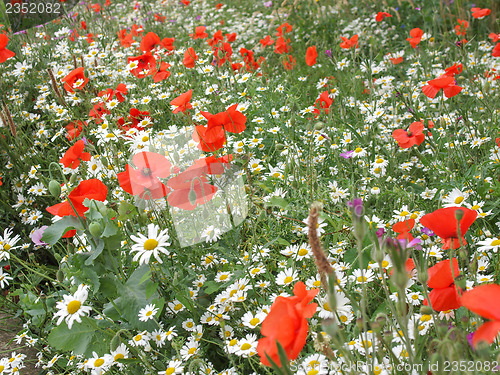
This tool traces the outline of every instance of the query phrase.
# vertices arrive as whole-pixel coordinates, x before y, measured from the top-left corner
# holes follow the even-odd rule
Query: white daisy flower
[[[159,309],[154,306],[156,305],[152,304],[149,304],[144,308],[139,311],[139,320],[144,322],[154,318],[157,313]]]
[[[152,223],[148,225],[148,235],[147,237],[139,233],[138,236],[131,235],[131,239],[136,242],[132,247],[132,251],[138,253],[133,256],[133,261],[139,260],[139,264],[148,264],[153,254],[155,258],[159,263],[163,263],[159,255],[160,252],[169,256],[170,252],[166,247],[170,245],[168,233],[167,229],[159,231],[160,227]]]
[[[59,318],[56,324],[60,325],[64,319],[67,324],[69,329],[71,329],[74,321],[81,323],[81,317],[89,314],[92,309],[88,306],[82,306],[86,300],[88,296],[88,291],[87,293],[88,286],[81,284],[78,288],[74,295],[63,295],[63,301],[57,302],[56,307],[58,310],[54,316]]]

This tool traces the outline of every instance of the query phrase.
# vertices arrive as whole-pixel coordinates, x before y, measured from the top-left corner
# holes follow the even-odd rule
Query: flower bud
[[[324,123],[320,121],[319,121],[314,125],[314,129],[320,131],[318,130],[322,130],[324,127]]]
[[[100,223],[96,221],[93,221],[89,226],[89,231],[92,235],[92,236],[97,238],[98,237],[102,234],[102,227]]]
[[[77,176],[78,178],[77,174],[72,174],[69,181],[70,181],[71,184],[74,184],[77,180]]]
[[[56,277],[57,281],[62,282],[64,281],[64,273],[59,269],[56,273]]]
[[[59,197],[61,193],[61,187],[59,183],[55,180],[51,180],[49,183],[48,188],[51,195],[55,197]]]
[[[420,313],[423,315],[430,315],[434,312],[433,311],[431,307],[426,305],[422,305],[420,309]]]

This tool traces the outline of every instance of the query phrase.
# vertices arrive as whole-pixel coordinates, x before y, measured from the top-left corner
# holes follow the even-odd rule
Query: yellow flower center
[[[220,276],[220,280],[226,280],[228,276],[229,275],[224,274]]]
[[[94,366],[97,367],[99,367],[103,365],[104,364],[104,360],[100,358],[98,359],[94,362]]]
[[[409,212],[408,211],[404,211],[400,213],[400,216],[405,216],[409,215]]]
[[[386,260],[383,260],[381,265],[382,265],[383,268],[386,268],[389,264],[390,263]]]
[[[229,346],[233,346],[237,344],[237,339],[233,339],[229,342]]]
[[[67,312],[70,314],[74,314],[79,310],[81,306],[81,302],[77,300],[72,300],[67,306]]]
[[[255,326],[261,321],[257,318],[253,318],[252,320],[251,318],[250,324],[254,326]]]
[[[289,276],[287,276],[284,281],[285,284],[288,284],[293,281],[293,277]]]
[[[329,303],[327,302],[325,302],[323,306],[325,310],[332,312],[330,311],[332,311],[330,305],[329,307]]]
[[[158,241],[154,239],[149,239],[145,241],[144,245],[144,249],[150,251],[150,250],[154,250],[158,245]]]
[[[343,323],[347,322],[348,318],[344,315],[341,315],[340,318],[341,322]]]
[[[196,349],[197,348],[193,347],[189,349],[188,353],[190,354],[194,354],[196,351]]]
[[[358,282],[366,282],[367,280],[368,279],[364,276],[359,276],[357,279]]]
[[[355,149],[356,154],[357,153],[360,153],[362,150],[363,149],[359,147]]]
[[[315,375],[319,373],[319,371],[315,369],[313,369],[309,371],[308,370],[307,375]]]
[[[381,158],[378,158],[376,161],[377,164],[380,164],[384,162],[385,161]]]
[[[119,359],[123,359],[124,357],[125,356],[121,353],[119,353],[115,355],[114,359],[115,361]]]
[[[493,241],[492,241],[490,245],[491,246],[500,246],[500,240],[498,239]]]
[[[313,282],[313,286],[315,287],[319,287],[321,285],[321,281],[319,280],[317,280]]]
[[[4,372],[3,371],[5,368],[5,366],[1,365],[0,366],[0,372]]]
[[[11,247],[11,245],[7,244],[6,243],[3,247],[5,251],[9,251]]]
[[[146,314],[147,317],[148,315],[148,317],[152,315],[152,311],[148,311]]]
[[[175,368],[169,367],[165,372],[165,374],[170,375],[174,373],[175,372]]]
[[[460,196],[456,198],[454,202],[456,204],[460,204],[464,199],[464,197]]]
[[[251,348],[251,345],[249,343],[245,343],[241,346],[241,350],[247,350]]]
[[[194,322],[187,322],[186,326],[189,328],[192,328],[194,324],[192,323]]]
[[[298,253],[299,256],[304,256],[308,254],[308,250],[304,248],[301,248]]]
[[[180,303],[179,303],[175,305],[174,308],[175,311],[180,311],[178,310],[182,309],[183,305]]]
[[[138,342],[139,341],[142,339],[142,335],[138,334],[140,335],[136,335],[134,338],[134,340]]]

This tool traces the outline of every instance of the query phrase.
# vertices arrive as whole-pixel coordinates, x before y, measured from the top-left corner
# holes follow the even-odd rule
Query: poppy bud
[[[59,254],[58,253],[54,253],[54,256],[58,263],[59,262],[60,262],[62,258],[63,257]]]
[[[188,197],[190,204],[194,206],[196,203],[197,196],[195,191],[192,189],[191,189],[188,195]]]
[[[70,183],[73,184],[76,182],[78,176],[76,175],[78,174],[72,174],[70,178]]]
[[[464,275],[458,275],[455,279],[455,283],[460,289],[465,290],[466,288],[466,279]]]
[[[59,282],[63,282],[64,280],[64,273],[59,269],[56,273],[56,277]]]
[[[329,336],[334,337],[338,334],[339,330],[339,328],[335,320],[330,318],[331,319],[327,319],[323,320],[322,327],[322,328]]]
[[[455,217],[458,222],[462,219],[464,215],[464,211],[461,209],[457,209],[455,212]]]
[[[420,313],[423,315],[431,315],[433,311],[431,307],[426,305],[422,305],[420,309]]]
[[[324,123],[320,121],[316,123],[314,127],[316,131],[317,130],[322,130],[324,127]]]
[[[101,235],[102,231],[102,227],[100,223],[96,221],[93,221],[89,226],[89,231],[92,235],[92,236],[97,238],[98,237]]]
[[[375,321],[381,326],[379,327],[383,327],[387,321],[387,317],[386,314],[382,313],[378,313],[375,319]]]
[[[48,186],[50,194],[55,197],[59,197],[61,193],[61,187],[59,183],[55,180],[51,180]]]
[[[278,143],[276,144],[276,148],[279,152],[280,151],[284,149],[284,145],[280,143]]]

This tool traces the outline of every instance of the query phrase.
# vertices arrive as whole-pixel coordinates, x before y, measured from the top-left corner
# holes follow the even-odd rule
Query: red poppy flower
[[[415,28],[411,30],[410,33],[411,38],[407,38],[406,40],[410,42],[410,44],[414,49],[420,43],[423,35],[423,30],[422,30],[419,28]]]
[[[236,40],[237,34],[235,33],[227,33],[226,35],[225,33],[226,41],[228,42],[232,42]]]
[[[102,118],[104,114],[110,114],[111,112],[107,109],[105,104],[101,102],[94,105],[90,112],[89,111],[89,116],[93,117],[98,124],[102,122]]]
[[[94,11],[95,12],[97,13],[101,11],[101,7],[100,4],[96,3],[97,4],[92,4],[91,7]]]
[[[0,179],[0,186],[4,185],[3,184],[1,176]]]
[[[457,23],[458,23],[455,27],[455,29],[456,35],[461,36],[465,36],[467,28],[468,28],[469,24],[466,20],[463,20],[457,19]]]
[[[220,132],[222,128],[225,131],[232,133],[240,133],[244,131],[246,127],[246,121],[247,119],[245,115],[237,110],[238,104],[234,104],[225,111],[213,115],[207,112],[201,112],[204,117],[208,119],[207,125],[207,129],[204,135],[204,139],[210,143],[215,142],[220,138]]]
[[[140,50],[144,52],[149,52],[156,46],[161,44],[161,40],[157,34],[153,32],[148,32],[143,38],[141,41],[140,46]]]
[[[342,36],[339,37],[342,39],[342,43],[340,43],[340,47],[343,49],[358,48],[359,46],[358,40],[358,36],[357,34],[353,36],[350,39]]]
[[[493,43],[494,41],[494,43],[500,41],[500,32],[499,34],[491,33],[489,35],[490,40],[491,38]]]
[[[83,201],[87,198],[91,200],[105,201],[107,194],[107,187],[99,179],[91,179],[80,182],[78,186],[69,193],[68,197],[69,201],[67,200],[64,202],[51,206],[46,209],[51,214],[59,216],[79,216],[84,217],[84,213],[89,209],[83,205]],[[73,204],[73,207],[70,205]]]
[[[126,61],[130,64],[132,62],[136,62],[137,66],[131,70],[131,73],[138,78],[143,78],[148,75],[153,75],[156,71],[156,60],[150,51],[142,55],[133,57],[128,57]],[[147,73],[144,72],[146,69]]]
[[[375,19],[378,22],[380,22],[384,19],[382,18],[388,17],[392,17],[392,15],[386,12],[378,12]]]
[[[456,249],[461,246],[458,238],[457,227],[457,218],[456,220],[457,211],[461,210],[463,212],[463,216],[460,221],[460,230],[462,238],[461,238],[463,245],[467,244],[464,236],[470,226],[475,220],[477,216],[477,211],[464,207],[448,207],[439,209],[431,213],[425,215],[420,219],[420,223],[432,231],[441,238],[443,245],[443,249],[450,249],[453,242],[453,248]]]
[[[405,239],[409,241],[407,242],[410,242],[414,239],[412,235],[409,233],[413,228],[415,224],[415,220],[413,219],[408,219],[410,220],[405,220],[394,224],[392,228],[394,232],[398,233],[397,239]]]
[[[500,57],[500,42],[496,44],[492,51],[492,56],[495,57]]]
[[[454,309],[458,309],[461,305],[460,298],[455,281],[460,272],[457,259],[453,257],[452,265],[448,259],[439,262],[435,265],[427,270],[429,278],[427,283],[428,287],[433,289],[429,294],[430,303],[432,308],[437,311],[444,311]],[[427,299],[423,301],[424,306],[429,304]]]
[[[446,97],[450,98],[456,95],[461,92],[463,88],[455,84],[455,80],[453,76],[443,75],[435,79],[428,81],[428,85],[422,86],[422,92],[428,97],[433,99],[442,88]]]
[[[464,65],[455,63],[454,65],[445,69],[445,75],[450,76],[455,76],[456,74],[460,74],[463,70],[463,66]]]
[[[159,82],[167,78],[171,75],[171,72],[167,70],[171,65],[167,63],[162,61],[160,65],[160,68],[153,78],[154,82]]]
[[[399,57],[389,57],[389,60],[393,63],[391,64],[395,65],[399,64],[403,62],[403,57],[401,56]]]
[[[308,66],[312,66],[316,64],[317,62],[316,60],[318,55],[315,46],[312,46],[307,49],[307,50],[305,59]]]
[[[0,63],[4,62],[8,59],[16,55],[15,54],[15,53],[7,49],[6,48],[7,44],[9,40],[7,36],[7,35],[0,33]]]
[[[277,33],[276,36],[281,36],[292,31],[293,27],[288,23],[286,22],[282,24],[276,29]]]
[[[275,49],[274,52],[278,54],[282,54],[287,53],[292,50],[289,44],[290,43],[290,39],[286,39],[286,40],[282,37],[280,36],[276,41],[275,45]]]
[[[260,40],[260,43],[263,47],[273,45],[274,43],[274,41],[268,34],[265,38]]]
[[[217,187],[209,183],[207,176],[208,170],[196,162],[187,169],[176,176],[169,179],[167,184],[172,190],[167,199],[168,202],[171,206],[190,211],[194,210],[198,205],[202,205],[211,200],[217,191]]]
[[[305,344],[309,328],[307,318],[311,318],[317,310],[317,303],[310,303],[319,292],[319,289],[306,290],[305,284],[299,281],[295,284],[293,292],[295,296],[287,297],[278,296],[272,305],[269,313],[262,323],[261,333],[264,337],[259,340],[257,347],[257,352],[261,359],[262,365],[271,366],[266,354],[280,367],[282,366],[278,353],[278,349],[276,341],[282,346],[289,360],[293,360],[297,358]]]
[[[218,127],[218,133],[214,134],[215,140],[211,142],[207,141],[205,137],[206,132],[207,128],[201,125],[197,125],[193,133],[192,137],[194,141],[198,142],[198,148],[205,152],[212,152],[221,149],[224,145],[226,141],[225,133],[223,127]]]
[[[214,34],[212,38],[207,40],[207,44],[212,47],[213,47],[218,44],[218,43],[223,41],[224,38],[221,30],[217,30]]]
[[[294,59],[292,55],[286,55],[283,61],[283,65],[286,70],[292,70],[296,64],[296,60]]]
[[[75,69],[62,79],[65,83],[64,88],[69,92],[74,93],[74,89],[80,90],[84,88],[87,83],[88,83],[89,79],[84,76],[84,67],[80,67]]]
[[[90,153],[86,152],[83,152],[85,146],[83,140],[79,140],[72,146],[68,149],[64,155],[59,161],[66,167],[70,167],[72,169],[76,169],[80,164],[81,160],[85,161],[89,161],[91,157]]]
[[[199,39],[197,38],[203,39],[208,37],[208,34],[205,32],[206,28],[205,26],[199,26],[195,28],[195,33],[189,35],[194,39]]]
[[[173,44],[175,42],[175,38],[164,38],[161,42],[164,48],[170,51],[173,51],[175,48]]]
[[[157,199],[165,197],[170,190],[158,178],[166,178],[170,175],[171,163],[162,155],[152,152],[141,152],[134,155],[132,159],[132,163],[138,169],[134,169],[130,164],[126,164],[126,170],[117,174],[119,183],[123,190],[133,195],[137,195],[141,198],[146,199]]]
[[[195,61],[198,60],[198,56],[196,55],[195,50],[191,47],[190,47],[185,51],[184,56],[183,63],[186,68],[194,68],[195,66]]]
[[[315,113],[319,115],[320,113],[320,109],[324,109],[324,110],[327,114],[329,113],[329,109],[334,100],[329,97],[329,92],[327,91],[323,91],[318,98],[315,103],[316,108],[312,111]]]
[[[393,138],[397,141],[400,147],[405,149],[410,147],[414,145],[420,145],[424,141],[425,137],[423,133],[424,126],[422,122],[415,122],[410,125],[408,132],[403,129],[398,129],[394,130],[392,134]]]
[[[193,108],[190,102],[192,95],[193,90],[192,89],[187,92],[182,94],[171,101],[170,104],[177,107],[173,110],[174,115],[175,114],[181,111],[182,111],[184,114],[187,109],[189,109]]]
[[[490,320],[490,321],[483,324],[476,330],[472,339],[472,345],[476,348],[480,341],[485,341],[490,345],[496,338],[500,330],[500,285],[494,284],[487,284],[485,285],[480,285],[470,290],[463,293],[460,299],[462,306],[483,317]]]
[[[66,137],[68,140],[72,140],[79,136],[82,130],[84,125],[86,126],[87,124],[84,120],[83,124],[82,121],[78,121],[76,124],[73,122],[65,126],[66,131],[67,129],[67,133]]]
[[[135,108],[131,108],[129,113],[130,113],[128,117],[132,122],[132,126],[130,127],[136,128],[140,130],[144,130],[145,127],[140,123],[147,117],[151,117],[149,112],[147,111],[141,111]]]
[[[122,31],[117,32],[117,34],[121,44],[121,46],[126,48],[131,46],[134,41],[132,33],[128,34],[126,29],[120,30]]]
[[[477,8],[479,7],[475,7],[471,9],[472,15],[473,17],[477,19],[481,19],[487,16],[491,13],[491,10],[486,8],[485,9]]]

